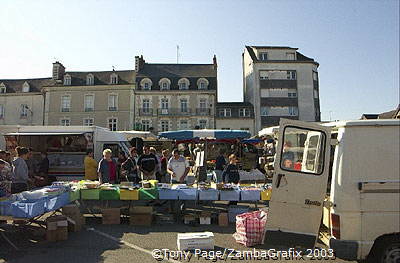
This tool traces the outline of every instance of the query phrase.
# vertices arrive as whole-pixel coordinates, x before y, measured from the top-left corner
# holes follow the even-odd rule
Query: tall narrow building
[[[254,104],[255,118],[255,130],[258,131],[265,127],[278,125],[280,118],[296,119],[306,121],[320,121],[320,106],[319,97],[318,68],[319,64],[313,59],[305,56],[299,52],[297,48],[277,46],[246,46],[242,55],[243,71],[244,101]]]

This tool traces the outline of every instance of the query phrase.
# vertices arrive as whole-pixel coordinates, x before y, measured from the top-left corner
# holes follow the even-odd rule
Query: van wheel
[[[378,246],[376,258],[380,261],[377,262],[384,263],[399,263],[400,261],[400,240],[399,236],[393,236],[385,238]]]

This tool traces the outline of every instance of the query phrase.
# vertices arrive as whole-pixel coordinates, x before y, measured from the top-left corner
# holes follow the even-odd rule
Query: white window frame
[[[296,60],[296,57],[294,52],[287,52],[286,55],[287,60]]]
[[[222,108],[220,109],[219,110],[219,117],[230,117],[232,116],[232,112],[231,108]]]
[[[142,112],[145,113],[150,113],[151,103],[150,99],[148,98],[143,98],[142,101]],[[144,106],[147,105],[146,107]]]
[[[209,81],[205,78],[199,78],[197,82],[198,89],[201,90],[207,90],[209,85]]]
[[[60,118],[60,126],[71,126],[71,122],[70,118],[67,118],[63,117],[65,118]]]
[[[29,83],[25,81],[22,86],[22,92],[26,93],[30,91],[30,87]]]
[[[149,120],[141,120],[142,131],[149,131],[149,130],[151,126],[151,121]]]
[[[259,55],[259,60],[263,61],[267,61],[268,59],[268,52],[260,52]]]
[[[188,111],[189,107],[188,99],[186,98],[181,98],[180,101],[180,111],[183,113],[187,113],[189,110]],[[185,105],[185,107],[182,106]],[[183,103],[184,102],[186,103]]]
[[[199,101],[199,108],[201,109],[205,109],[209,108],[207,106],[208,103],[206,102],[209,101],[205,98],[200,98]],[[204,104],[202,103],[203,101],[204,103]],[[201,106],[204,105],[204,107]]]
[[[170,88],[170,80],[167,78],[162,78],[159,82],[160,91],[161,90],[169,90]]]
[[[207,127],[208,121],[205,119],[200,119],[198,122],[199,128],[202,129],[206,129]],[[203,127],[202,123],[206,123],[205,124]]]
[[[190,85],[190,81],[186,78],[182,78],[178,80],[178,86],[179,90],[188,90]],[[183,85],[184,83],[184,87]]]
[[[27,104],[21,104],[20,107],[20,118],[27,118],[28,116],[28,110],[29,108]]]
[[[246,108],[240,108],[239,111],[239,117],[250,117],[250,109]]]
[[[179,123],[179,128],[180,130],[189,129],[189,121],[186,119],[182,120],[180,120]],[[186,123],[184,128],[182,124],[182,123]]]
[[[83,121],[83,126],[94,126],[94,118],[88,117],[90,118],[84,118]]]
[[[88,74],[86,77],[86,85],[90,86],[93,85],[94,85],[94,75],[92,74]]]
[[[71,107],[72,99],[70,94],[63,94],[65,95],[61,95],[60,102],[60,112],[69,112],[71,111]],[[68,102],[67,104],[66,102],[65,106],[67,106],[68,103],[68,105],[68,107],[65,107],[64,108],[64,98],[68,98]]]
[[[296,80],[297,78],[297,72],[294,70],[288,70],[287,73],[287,79],[290,80]]]
[[[85,94],[84,97],[84,111],[87,112],[92,112],[94,111],[95,95],[93,94]],[[88,106],[87,104],[88,100],[87,99],[88,97],[92,97],[93,98],[92,100],[92,104],[90,109],[90,107],[86,107]]]
[[[115,85],[118,84],[118,74],[114,73],[113,72],[110,76],[110,83],[111,85]]]
[[[288,97],[291,98],[297,98],[297,91],[291,92],[289,90],[288,95]]]
[[[111,117],[107,118],[107,127],[112,131],[117,131],[118,129],[118,118],[116,117]],[[111,125],[115,125],[115,130],[114,127],[109,126]],[[109,121],[113,120],[114,122],[112,123]]]
[[[152,88],[152,83],[151,79],[147,78],[145,78],[140,81],[140,86],[142,90],[151,90]],[[147,84],[147,88],[146,86]]]
[[[163,110],[168,110],[169,108],[169,98],[161,98],[160,101],[160,108]]]
[[[297,116],[298,114],[298,108],[294,106],[289,106],[288,108],[288,112],[289,116]]]
[[[108,111],[118,111],[118,94],[116,93],[112,93],[108,94]],[[115,97],[116,98],[114,102],[115,102],[113,106],[112,107],[110,98],[113,97]]]
[[[72,80],[71,76],[69,74],[65,74],[67,75],[64,75],[63,81],[63,85],[66,86],[71,86]]]
[[[169,129],[170,127],[169,128],[170,123],[169,125],[169,120],[160,120],[160,128],[161,132],[168,131],[169,131]],[[163,124],[167,124],[167,126],[163,126],[165,125]],[[166,127],[166,129],[164,128]]]

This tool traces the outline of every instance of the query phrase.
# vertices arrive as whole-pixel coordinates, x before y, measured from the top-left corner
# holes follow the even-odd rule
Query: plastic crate
[[[220,200],[229,201],[239,201],[240,199],[240,190],[221,190],[219,191],[220,195]]]
[[[86,200],[99,200],[100,198],[100,189],[81,189],[81,199]]]
[[[45,213],[45,208],[46,200],[44,197],[43,199],[18,201],[12,203],[12,216],[16,218],[32,218],[41,215]]]
[[[156,188],[141,188],[139,191],[139,200],[153,200],[158,199],[158,189]]]
[[[178,200],[179,192],[177,189],[159,189],[159,199],[162,200]]]
[[[15,201],[3,200],[5,201],[0,201],[0,215],[3,216],[11,216],[12,214],[12,203]]]
[[[120,193],[119,189],[107,190],[101,189],[99,195],[99,199],[102,200],[120,200]]]
[[[259,201],[260,199],[260,194],[261,190],[259,189],[253,189],[249,190],[243,189],[241,191],[241,200],[244,201]]]
[[[67,192],[62,193],[62,194],[54,196],[50,196],[46,198],[45,209],[46,212],[53,211],[58,209],[70,203],[69,194],[68,192]]]
[[[271,199],[272,189],[273,188],[271,188],[261,191],[261,200],[268,201]]]
[[[121,189],[120,190],[120,200],[139,200],[139,190],[133,189],[135,190]]]
[[[69,193],[69,198],[70,202],[72,202],[80,199],[80,190],[78,189],[74,190],[71,190]]]
[[[184,189],[179,189],[178,192],[178,196],[179,200],[197,200],[198,190],[195,188],[188,188]]]
[[[200,189],[198,190],[199,194],[199,200],[219,200],[219,191],[215,189],[206,189],[208,190],[202,189]]]
[[[228,207],[228,221],[231,222],[236,222],[236,216],[241,214],[249,212],[249,207],[245,206],[242,206],[232,205]]]

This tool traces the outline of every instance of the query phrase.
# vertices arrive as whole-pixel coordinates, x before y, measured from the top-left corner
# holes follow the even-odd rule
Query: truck
[[[113,157],[117,158],[119,153],[123,153],[128,157],[130,145],[125,136],[119,133],[111,131],[109,129],[96,126],[9,126],[0,128],[0,131],[4,147],[8,151],[13,152],[17,146],[29,147],[33,149],[34,153],[33,158],[39,158],[41,152],[46,152],[50,163],[49,171],[49,175],[54,176],[59,180],[67,181],[68,180],[81,180],[84,176],[84,160],[87,150],[91,149],[94,153],[94,159],[98,161],[102,158],[102,151],[105,149],[111,149],[113,153]]]
[[[399,175],[400,141],[400,120],[367,120],[343,121],[319,124],[285,119],[281,119],[274,163],[274,175],[272,181],[272,192],[267,219],[265,242],[266,246],[280,246],[305,248],[312,252],[319,237],[327,244],[336,257],[347,260],[367,260],[371,262],[400,262],[400,180]],[[327,229],[325,236],[320,234],[323,228]]]

